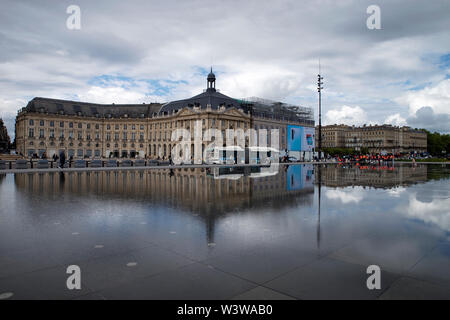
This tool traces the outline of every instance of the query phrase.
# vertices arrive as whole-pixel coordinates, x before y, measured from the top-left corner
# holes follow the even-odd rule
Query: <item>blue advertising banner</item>
[[[287,176],[286,187],[288,191],[296,190],[300,190],[306,188],[313,188],[314,176],[314,169],[313,165],[307,164],[309,165],[290,165],[287,170]]]
[[[290,151],[301,151],[302,145],[302,138],[304,134],[303,131],[304,128],[300,126],[296,126],[288,125],[287,130],[288,135],[287,138],[287,149]]]
[[[288,191],[295,190],[299,190],[303,188],[302,175],[302,166],[298,165],[293,165],[295,166],[289,166],[287,172],[287,182],[286,186]]]
[[[314,151],[315,145],[315,131],[314,127],[308,127],[296,126],[288,125],[287,128],[288,132],[287,141],[287,147],[288,151]]]
[[[303,132],[303,138],[301,146],[301,151],[314,151],[315,145],[315,128],[313,127],[304,127]]]

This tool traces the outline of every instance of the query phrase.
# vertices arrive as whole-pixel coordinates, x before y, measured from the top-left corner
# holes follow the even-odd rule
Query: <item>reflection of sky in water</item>
[[[428,178],[431,168],[415,171],[405,169],[400,173],[375,173],[377,188],[368,188],[367,174],[355,171],[358,179],[351,178],[347,184],[344,177],[353,174],[354,168],[323,167],[320,219],[318,209],[318,169],[297,170],[292,166],[274,177],[227,179],[216,179],[200,171],[194,180],[178,180],[175,184],[167,172],[155,180],[147,173],[124,177],[121,173],[111,173],[108,180],[106,173],[76,174],[60,177],[56,174],[50,178],[48,174],[12,175],[3,176],[0,181],[0,250],[5,252],[13,248],[28,248],[32,246],[47,245],[57,241],[64,243],[66,235],[76,232],[82,237],[108,239],[131,245],[143,240],[156,243],[197,259],[206,259],[216,252],[226,252],[258,247],[275,248],[286,248],[294,254],[330,254],[349,261],[379,262],[394,270],[403,270],[418,260],[424,251],[433,247],[437,241],[447,239],[450,226],[450,186],[448,178],[449,167],[433,167],[433,181]],[[192,177],[198,173],[181,171]],[[382,178],[387,179],[384,188]],[[310,178],[316,179],[314,186]]]

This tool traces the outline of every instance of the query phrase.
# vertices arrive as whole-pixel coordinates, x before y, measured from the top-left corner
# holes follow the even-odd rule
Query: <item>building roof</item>
[[[208,90],[200,94],[190,98],[182,100],[173,101],[163,105],[160,111],[161,113],[177,111],[185,107],[201,107],[199,108],[204,109],[210,106],[212,110],[217,110],[221,106],[228,108],[233,107],[240,108],[241,106],[239,102],[235,99],[227,96],[217,91]]]
[[[145,118],[152,117],[156,115],[163,115],[172,114],[184,108],[191,108],[196,107],[202,109],[210,108],[217,111],[220,107],[242,109],[245,113],[250,113],[255,117],[288,121],[299,122],[308,125],[314,126],[314,114],[311,108],[290,105],[279,102],[256,98],[250,98],[238,100],[225,95],[215,90],[215,81],[216,79],[211,70],[207,77],[208,86],[206,90],[202,93],[187,99],[180,100],[169,102],[165,104],[156,103],[144,104],[99,104],[37,97],[31,100],[24,109],[24,111],[42,113],[105,118]]]
[[[26,111],[31,112],[39,112],[53,114],[59,114],[106,118],[117,118],[121,117],[140,118],[150,117],[158,113],[161,107],[161,103],[141,104],[98,104],[75,101],[36,97],[29,102],[25,108]]]

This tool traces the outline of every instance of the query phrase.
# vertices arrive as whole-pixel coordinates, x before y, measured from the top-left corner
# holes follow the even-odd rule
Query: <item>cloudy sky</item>
[[[164,102],[199,94],[205,86],[205,77],[212,65],[217,78],[217,87],[223,93],[236,98],[256,96],[317,108],[316,81],[319,57],[325,82],[323,94],[323,119],[326,124],[341,123],[351,124],[384,123],[421,127],[442,132],[450,132],[450,1],[382,0],[363,1],[359,0],[264,1],[260,0],[194,1],[149,0],[143,1],[3,1],[0,17],[0,115],[7,124],[10,136],[14,136],[14,118],[18,110],[35,96],[103,103],[121,103]],[[67,7],[74,4],[81,8],[81,30],[71,30],[66,27]],[[381,30],[367,29],[367,6],[377,4],[381,10]]]

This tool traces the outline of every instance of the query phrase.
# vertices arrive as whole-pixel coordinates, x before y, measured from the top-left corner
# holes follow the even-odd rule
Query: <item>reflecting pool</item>
[[[450,165],[345,166],[331,165],[289,165],[275,170],[270,168],[233,168],[157,169],[137,171],[0,174],[0,297],[15,299],[357,299],[450,298]],[[81,290],[69,290],[66,285],[68,265],[78,265],[81,270]],[[378,265],[381,271],[381,289],[368,290],[366,282],[369,275],[366,271],[368,265]]]

